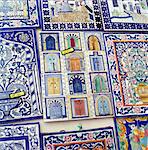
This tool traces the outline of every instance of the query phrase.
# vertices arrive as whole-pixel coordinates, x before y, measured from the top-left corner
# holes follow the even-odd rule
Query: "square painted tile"
[[[39,27],[40,24],[38,12],[39,7],[38,4],[38,0],[0,0],[0,29],[5,28],[5,29],[16,28],[36,27]]]
[[[86,30],[96,30],[94,29],[102,30],[102,22],[100,9],[98,0],[94,0],[90,1],[91,0],[85,0],[79,1],[75,0],[71,1],[71,0],[66,1],[48,0],[41,0],[41,7],[42,15],[41,13],[42,19],[42,29],[45,30],[81,30],[79,29]]]

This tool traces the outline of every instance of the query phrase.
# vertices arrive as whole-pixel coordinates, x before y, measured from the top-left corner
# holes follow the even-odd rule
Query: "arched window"
[[[107,90],[106,79],[102,76],[98,75],[100,76],[95,77],[94,82],[94,89],[96,93],[106,92],[105,91]]]
[[[62,108],[61,104],[57,102],[54,102],[50,104],[50,109],[49,107],[50,113],[50,117],[51,119],[62,118],[63,117],[62,112]]]
[[[50,36],[48,36],[45,41],[46,41],[46,49],[49,50],[56,50],[55,41],[54,37]]]
[[[99,40],[95,35],[92,35],[88,37],[88,46],[89,50],[99,50],[97,51],[101,50],[101,48]]]
[[[73,80],[73,89],[74,93],[82,93],[83,91],[82,87],[82,83],[80,79],[76,78],[74,79]]]

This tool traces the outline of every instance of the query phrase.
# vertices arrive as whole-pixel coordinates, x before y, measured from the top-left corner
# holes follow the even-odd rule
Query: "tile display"
[[[40,133],[39,124],[37,123],[34,123],[30,124],[18,124],[6,125],[0,126],[0,150],[9,150],[7,149],[16,150],[39,150],[41,149],[40,140]]]
[[[104,29],[109,31],[114,30],[123,31],[121,30],[136,31],[142,31],[140,30],[147,31],[148,29],[148,1],[146,0],[100,0],[102,12],[103,21]]]
[[[72,149],[70,150],[74,149],[81,150],[79,149],[104,150],[116,150],[116,148],[114,140],[114,135],[112,127],[105,127],[107,128],[94,129],[90,130],[78,131],[69,132],[59,133],[43,134],[43,150],[56,150],[61,149],[63,150]]]
[[[39,92],[38,71],[38,67],[36,53],[36,45],[35,47],[36,42],[34,30],[30,29],[28,30],[24,30],[20,29],[22,30],[18,30],[8,31],[4,30],[0,32],[0,122],[7,121],[12,121],[20,119],[32,118],[41,117],[42,115],[41,105]]]
[[[40,24],[38,12],[38,1],[36,0],[0,0],[0,29],[5,28],[9,29],[12,28],[18,28],[35,27],[39,27]]]
[[[93,1],[87,0],[41,0],[42,21],[42,29],[45,30],[81,30],[79,29],[86,30],[96,30],[94,29],[102,30],[102,24],[100,8],[98,1],[99,0],[91,0]]]
[[[148,134],[148,126],[147,121],[148,123],[148,117],[137,117],[135,118],[121,118],[116,120],[117,125],[118,143],[119,149],[124,150],[147,150],[148,146],[147,144]]]
[[[40,33],[40,55],[41,71],[42,91],[44,114],[44,120],[47,121],[70,120],[75,119],[82,119],[94,118],[102,116],[111,116],[113,112],[112,107],[110,86],[108,76],[107,64],[105,60],[106,56],[102,39],[103,38],[101,33],[91,32],[44,32],[46,31]],[[68,51],[69,49],[75,50],[64,55],[63,51]]]
[[[115,107],[115,112],[117,116],[136,115],[143,115],[148,114],[148,87],[147,66],[147,62],[148,56],[147,58],[148,44],[148,38],[147,34],[104,34],[105,41],[106,45],[106,50],[108,61],[108,65],[110,72],[110,76],[111,84],[113,99]]]

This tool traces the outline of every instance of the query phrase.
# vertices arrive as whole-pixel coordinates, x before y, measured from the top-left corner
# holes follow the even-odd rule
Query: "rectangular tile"
[[[147,91],[148,87],[147,66],[147,62],[148,56],[147,58],[148,42],[148,36],[145,34],[132,34],[129,33],[125,34],[104,34],[105,42],[106,46],[106,50],[108,61],[108,65],[110,72],[110,78],[111,82],[113,99],[115,107],[115,112],[117,116],[136,115],[144,115],[148,113],[147,109],[148,105],[148,95]]]
[[[22,27],[20,28],[33,27],[39,27],[40,23],[39,20],[38,9],[39,9],[38,5],[38,1],[34,0],[0,0],[0,29],[4,28],[6,29],[15,28]]]
[[[147,31],[148,29],[148,1],[146,0],[139,1],[129,0],[100,0],[101,6],[102,11],[103,21],[104,30],[108,30],[109,31],[114,30],[118,30],[123,31],[121,30],[134,31]]]
[[[147,121],[148,123],[148,117],[132,117],[134,118],[129,117],[127,118],[118,118],[116,121],[117,126],[118,142],[119,149],[129,150],[139,150],[141,149],[146,150],[148,147],[147,143],[148,139],[148,126]]]
[[[36,39],[35,35],[34,30],[30,29],[26,30],[20,29],[22,30],[10,30],[12,31],[6,30],[0,31],[0,122],[8,121],[12,121],[20,119],[32,118],[41,117],[42,115],[41,105],[39,91],[38,71],[38,67],[36,49]]]
[[[40,133],[39,124],[37,123],[33,123],[31,124],[18,124],[6,125],[0,126],[0,149],[3,150],[9,149],[24,150],[31,150],[36,149],[34,150],[39,150],[41,149],[40,140]]]
[[[105,128],[95,129],[89,130],[77,131],[69,132],[57,133],[43,134],[43,150],[51,150],[60,149],[64,150],[71,149],[86,149],[97,150],[95,149],[102,150],[115,150],[116,148],[114,139],[114,135],[112,127],[107,127]]]
[[[60,0],[41,0],[42,21],[42,29],[45,30],[78,30],[82,29],[83,30],[96,30],[94,29],[102,30],[102,23],[100,9],[99,5],[98,0],[91,0],[93,1],[87,0],[83,0],[79,1],[75,0],[68,0],[64,1]]]

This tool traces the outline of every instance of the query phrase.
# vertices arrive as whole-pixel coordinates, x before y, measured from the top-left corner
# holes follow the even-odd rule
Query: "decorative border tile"
[[[72,4],[76,6],[78,10],[74,13],[75,12],[69,12],[67,13],[70,13],[70,19],[72,20],[73,17],[71,16],[75,16],[75,20],[79,17],[80,19],[78,20],[83,20],[82,22],[71,21],[71,22],[66,20],[66,23],[63,19],[62,21],[62,18],[68,18],[67,16],[59,16],[63,13],[61,12],[64,11],[63,14],[64,15],[65,15],[65,11],[67,12],[67,10],[64,10],[64,9],[69,8],[70,9],[68,5],[70,4],[62,1],[63,5],[57,3],[59,3],[57,0],[57,2],[48,0],[41,0],[42,19],[42,29],[45,30],[97,30],[102,30],[102,22],[100,8],[98,0],[92,0],[92,4],[90,4],[94,7],[92,9],[86,4],[81,4],[83,3],[82,1],[80,5],[79,3]],[[83,10],[84,11],[84,10],[90,13],[88,15],[93,21],[91,22],[87,22],[83,19],[86,18],[88,17],[84,15],[88,14],[85,11],[85,13],[83,12],[79,13],[80,7],[84,7]],[[54,2],[57,4],[56,8],[54,8],[55,6],[52,6],[50,5],[51,1],[54,5]],[[61,21],[62,22],[57,22],[56,19],[57,17],[59,21],[60,19]],[[64,6],[64,8],[59,8],[58,6]],[[51,13],[53,17],[54,15],[54,21],[53,18],[51,17]],[[59,13],[55,13],[58,12],[58,8],[59,9]],[[76,12],[76,16],[75,14]]]
[[[124,9],[123,5],[132,5],[132,3],[138,6],[138,5],[140,6],[140,1],[134,2],[131,0],[130,1],[129,3],[129,0],[124,1],[120,0],[112,1],[114,0],[100,0],[101,6],[102,11],[103,21],[104,30],[108,30],[109,31],[114,30],[118,30],[123,31],[121,30],[136,31],[147,31],[148,29],[148,23],[138,23],[136,20],[132,20],[134,19],[134,15],[141,21],[147,20],[146,17],[148,17],[148,11],[146,14],[147,16],[142,16],[140,19],[140,14],[133,13],[133,17],[131,11],[127,10]],[[114,10],[114,15],[116,12],[117,16],[113,16],[110,14],[110,10]],[[122,14],[120,14],[120,11],[123,11],[123,14],[126,14],[126,16],[122,16]],[[127,19],[131,19],[130,21],[125,21],[124,23],[123,19]],[[117,21],[118,19],[122,19],[122,20]],[[146,6],[147,4],[144,4],[146,8]],[[140,13],[145,13],[144,11]],[[113,19],[115,20],[113,23]],[[144,10],[147,11],[147,9]],[[146,1],[145,3],[147,3]],[[114,3],[114,7],[113,5]],[[138,8],[140,9],[140,7]],[[127,3],[129,4],[126,4]],[[135,7],[136,9],[136,6]]]
[[[146,51],[148,48],[148,36],[145,34],[104,34],[105,41],[106,47],[106,52],[108,61],[108,65],[110,72],[110,76],[112,91],[113,99],[115,107],[115,112],[117,116],[136,115],[144,115],[148,113],[147,97],[145,97],[147,89],[148,84],[147,81],[146,69],[147,67],[146,62],[147,58]]]
[[[42,89],[43,107],[43,111],[44,121],[48,122],[52,121],[71,120],[87,119],[103,117],[112,117],[113,113],[111,107],[112,107],[111,96],[107,65],[105,52],[103,48],[104,47],[102,43],[103,39],[103,35],[101,33],[89,32],[88,31],[84,32],[72,32],[74,31],[64,32],[61,31],[57,32],[48,32],[42,31],[39,36],[40,41],[40,53],[41,75]],[[91,83],[90,74],[94,74],[99,75],[97,74],[105,75],[106,79],[102,81],[100,77],[97,82],[97,86],[101,86],[103,83],[107,84],[107,90],[103,91],[97,94],[110,95],[109,102],[105,100],[101,100],[101,107],[105,108],[108,107],[110,111],[109,115],[105,113],[100,115],[95,112],[98,108],[95,107],[94,102],[94,98],[97,93],[93,93],[92,90]],[[57,102],[59,98],[65,98],[65,104],[59,105],[55,108],[53,112],[58,112],[57,116],[61,116],[59,118],[57,117],[51,119],[49,116],[49,113],[52,109],[48,107],[47,103],[49,104],[54,98]],[[86,111],[84,115],[75,115],[74,108],[74,103],[72,103],[72,100],[80,100],[85,98],[87,97],[84,104],[79,105],[80,107],[76,106],[77,110],[81,109]],[[57,83],[53,86],[53,81],[51,86],[49,86],[50,90],[48,89],[46,77],[50,76],[55,77],[60,76],[61,86]],[[56,72],[49,71],[51,72],[46,71],[44,63],[45,61],[44,56],[47,55],[54,56],[47,60],[51,62],[45,66],[49,66],[55,65],[51,68]],[[56,89],[57,91],[57,87],[61,87],[62,85],[62,92],[54,93],[56,94],[51,93],[47,94],[47,91],[51,91],[52,86],[55,92]],[[70,50],[65,48],[71,48],[71,47],[75,50],[70,53],[64,55],[63,52]],[[65,114],[59,114],[59,110],[63,110],[65,108]],[[57,54],[60,58],[59,62],[53,54]],[[59,72],[55,70],[61,66]],[[56,48],[56,45],[59,45],[60,50]],[[92,70],[93,62],[95,70]],[[66,41],[70,47],[65,45]],[[101,60],[97,58],[97,56],[101,57]],[[48,49],[44,48],[48,46]],[[76,101],[79,103],[81,101]],[[56,38],[59,37],[59,40]],[[52,39],[48,40],[45,39]],[[59,41],[59,43],[56,42]]]
[[[1,1],[0,4],[0,29],[4,29],[17,28],[35,27],[39,27],[40,24],[38,12],[38,0],[13,0],[13,2],[10,0],[8,1]],[[14,17],[13,15],[14,13]]]
[[[37,117],[41,117],[42,115],[39,87],[39,82],[37,58],[36,49],[36,37],[33,29],[25,30],[20,29],[22,30],[5,31],[1,31],[0,34],[0,77],[1,75],[0,82],[0,122],[8,121],[12,121],[20,119],[32,118]]]
[[[37,123],[33,123],[29,124],[29,123],[27,124],[20,124],[6,125],[0,126],[0,149],[4,149],[4,150],[8,149],[12,149],[27,150],[31,150],[36,149],[34,150],[39,150],[41,149],[40,140],[40,131],[39,124]]]
[[[77,149],[99,149],[112,150],[116,150],[116,148],[114,138],[113,128],[111,127],[105,127],[107,128],[94,129],[90,130],[76,131],[71,132],[57,133],[43,134],[43,150],[48,150],[61,149],[65,150],[67,149],[71,149],[71,150],[76,148]]]
[[[127,150],[132,149],[130,150],[143,149],[147,149],[148,130],[148,126],[147,121],[148,123],[148,117],[141,117],[131,118],[127,117],[129,118],[118,118],[116,121],[117,132],[118,140],[118,148],[121,149]]]

